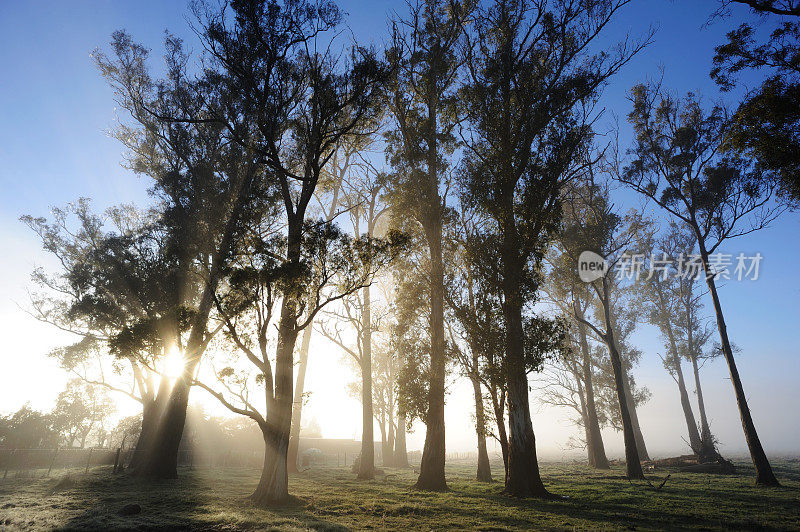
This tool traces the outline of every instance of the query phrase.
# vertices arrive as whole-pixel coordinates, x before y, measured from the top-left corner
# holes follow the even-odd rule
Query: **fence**
[[[18,478],[40,478],[50,476],[54,471],[73,470],[88,472],[92,467],[107,466],[121,470],[129,466],[137,451],[106,448],[60,448],[58,449],[0,449],[0,471],[2,480]],[[263,464],[263,452],[226,451],[214,452],[187,449],[178,451],[178,466],[193,468],[236,468],[260,470]],[[300,452],[299,462],[300,468],[329,467],[351,467],[358,453],[341,451],[324,453],[320,452]],[[412,466],[419,461],[418,453],[412,452],[407,455]],[[448,458],[465,458],[468,453],[448,454]],[[380,465],[380,458],[376,456],[376,465]]]
[[[0,471],[2,471],[2,479],[26,477],[49,476],[53,470],[74,469],[82,469],[86,471],[93,467],[103,465],[113,466],[118,453],[115,449],[101,448],[60,448],[58,449],[0,449]]]

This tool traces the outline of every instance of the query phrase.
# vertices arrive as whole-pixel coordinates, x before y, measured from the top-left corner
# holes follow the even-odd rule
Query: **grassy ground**
[[[175,528],[220,530],[451,529],[496,530],[533,529],[800,529],[800,462],[776,462],[775,469],[784,487],[779,489],[753,488],[751,470],[744,464],[740,464],[741,475],[728,476],[674,472],[661,491],[656,491],[640,483],[633,485],[624,479],[621,466],[602,473],[574,464],[543,464],[543,477],[549,489],[562,498],[551,501],[509,499],[501,495],[502,483],[482,484],[472,480],[473,468],[465,464],[448,466],[448,493],[424,493],[409,488],[415,478],[413,471],[386,469],[386,475],[369,482],[359,481],[345,468],[316,468],[290,478],[290,490],[298,499],[291,507],[268,510],[253,507],[245,499],[257,481],[258,473],[250,470],[183,470],[178,480],[146,484],[124,475],[113,475],[107,467],[99,467],[86,474],[77,469],[64,483],[64,472],[51,479],[8,479],[0,482],[0,531],[23,529],[128,529]],[[126,505],[136,503],[143,509],[138,515],[122,516],[119,511]],[[668,471],[651,473],[655,481],[663,478]]]

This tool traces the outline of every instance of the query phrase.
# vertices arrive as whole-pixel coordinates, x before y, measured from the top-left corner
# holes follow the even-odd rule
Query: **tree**
[[[147,478],[171,478],[177,476],[177,457],[185,423],[190,389],[197,367],[213,334],[207,327],[214,304],[213,295],[221,279],[240,225],[239,220],[251,198],[251,185],[264,174],[262,160],[233,139],[247,138],[254,130],[241,119],[247,116],[231,101],[231,93],[218,83],[212,71],[204,71],[204,79],[191,79],[187,71],[188,59],[180,40],[168,35],[165,40],[166,78],[153,81],[147,69],[148,50],[137,44],[126,33],[117,31],[112,38],[113,59],[100,51],[95,53],[97,66],[114,90],[118,104],[130,114],[135,126],[120,126],[115,135],[130,151],[129,168],[154,180],[153,193],[163,204],[162,222],[168,234],[167,250],[175,262],[175,286],[170,303],[177,312],[167,345],[184,355],[183,370],[175,382],[164,405],[154,434],[135,473]],[[183,328],[177,325],[179,314],[190,317]]]
[[[644,231],[637,238],[641,254],[644,258],[642,267],[650,272],[645,276],[640,276],[635,283],[639,302],[644,305],[644,312],[648,322],[658,327],[665,341],[666,355],[662,357],[664,366],[675,381],[678,388],[681,406],[687,426],[690,447],[695,454],[702,455],[703,447],[683,374],[681,352],[679,348],[676,327],[678,319],[678,303],[675,291],[680,280],[672,266],[678,263],[673,261],[678,258],[675,239],[678,235],[671,232],[661,238],[656,239],[652,228],[645,226]]]
[[[18,449],[53,448],[59,445],[59,433],[54,427],[52,416],[33,410],[27,402],[16,412],[4,417],[0,417],[0,448],[9,450]]]
[[[716,284],[717,272],[710,262],[712,256],[724,242],[766,227],[785,208],[771,202],[778,188],[774,175],[748,160],[740,157],[720,154],[721,146],[730,128],[730,122],[724,109],[718,106],[706,111],[696,97],[690,94],[685,99],[678,99],[666,93],[656,86],[636,85],[630,93],[633,109],[628,118],[636,135],[629,160],[616,178],[657,205],[690,229],[696,239],[700,254],[700,262],[712,300],[723,353],[728,365],[745,435],[756,472],[756,484],[774,486],[778,484],[758,436],[735,361]]]
[[[101,430],[108,418],[116,409],[115,405],[108,396],[104,389],[89,385],[79,379],[72,379],[67,384],[66,389],[59,394],[52,415],[55,430],[59,431],[63,446],[84,448],[89,434],[94,430]]]
[[[489,247],[496,249],[505,334],[505,368],[508,391],[509,455],[506,493],[518,497],[549,496],[540,478],[528,398],[527,368],[525,363],[523,307],[534,303],[539,289],[541,260],[560,217],[560,195],[563,185],[573,177],[579,152],[590,136],[586,113],[603,84],[643,46],[624,43],[612,54],[591,55],[586,51],[625,2],[563,2],[551,7],[548,2],[501,0],[476,8],[469,24],[467,54],[468,80],[461,93],[468,127],[465,140],[467,153],[462,180],[470,200],[495,222],[485,238]]]
[[[616,309],[614,293],[618,288],[614,278],[608,273],[622,259],[641,223],[634,213],[626,219],[618,215],[610,201],[607,190],[590,179],[585,185],[572,187],[565,203],[565,221],[559,237],[559,245],[564,256],[562,263],[568,268],[573,268],[573,275],[578,274],[579,256],[586,251],[590,251],[602,257],[607,266],[601,277],[587,280],[595,295],[596,323],[587,316],[572,315],[590,329],[607,347],[620,418],[624,437],[627,475],[629,479],[644,479],[640,459],[640,448],[631,412],[632,402],[629,378],[623,363],[620,320]],[[589,164],[589,177],[593,176],[591,164]]]
[[[37,269],[32,278],[39,289],[31,298],[32,315],[37,319],[79,336],[78,342],[54,349],[49,355],[64,369],[87,384],[122,394],[142,404],[142,428],[131,463],[135,467],[149,446],[158,424],[158,418],[170,392],[169,376],[163,373],[164,360],[178,330],[185,327],[186,313],[176,306],[176,265],[168,250],[168,237],[157,212],[142,212],[130,206],[112,207],[100,215],[92,213],[89,200],[83,198],[65,207],[52,209],[51,220],[26,216],[21,218],[40,238],[44,249],[56,257],[61,268],[56,274]]]
[[[225,6],[217,10],[198,10],[202,28],[201,36],[218,73],[216,80],[224,85],[229,94],[235,94],[239,108],[253,112],[250,127],[259,133],[253,141],[239,137],[234,139],[243,149],[252,150],[264,163],[282,201],[286,223],[286,262],[289,269],[301,269],[304,234],[307,230],[306,213],[325,169],[341,139],[357,133],[377,112],[377,94],[386,78],[386,72],[372,51],[356,46],[343,55],[335,49],[336,39],[327,39],[327,33],[340,23],[341,13],[333,2],[281,2],[268,0],[232,4],[232,18]],[[253,500],[262,505],[284,503],[288,497],[287,456],[293,397],[293,353],[305,306],[306,288],[301,282],[288,283],[283,290],[278,328],[275,380],[275,400],[267,414],[267,423],[271,428],[267,444],[268,459]],[[229,123],[228,131],[236,131]]]
[[[739,156],[756,159],[762,168],[775,173],[780,182],[780,194],[796,205],[800,200],[800,138],[798,131],[800,120],[800,49],[797,44],[800,33],[800,5],[792,0],[723,0],[716,16],[728,16],[731,4],[746,5],[763,19],[776,23],[764,42],[758,43],[758,28],[747,21],[726,34],[727,42],[716,47],[711,76],[724,92],[736,88],[738,74],[743,71],[766,71],[767,77],[759,87],[747,91],[735,113],[723,144],[723,149]]]
[[[564,350],[563,355],[544,376],[545,386],[541,400],[547,404],[571,408],[579,414],[578,424],[584,427],[585,435],[585,445],[587,452],[589,465],[598,469],[609,469],[609,465],[600,429],[606,420],[605,412],[598,405],[596,400],[597,374],[597,361],[593,357],[586,325],[584,321],[593,299],[592,294],[585,284],[576,279],[574,265],[569,254],[560,254],[549,258],[551,268],[547,276],[547,282],[544,288],[551,301],[570,324],[569,331],[569,339],[570,349]]]
[[[425,415],[426,436],[417,488],[431,490],[445,490],[445,429],[444,422],[446,347],[444,320],[444,276],[442,235],[447,195],[440,190],[447,179],[450,166],[448,158],[455,151],[456,103],[456,84],[459,67],[458,45],[461,38],[460,23],[463,7],[459,1],[422,0],[410,5],[408,18],[393,21],[393,43],[387,54],[395,69],[395,75],[387,95],[387,106],[393,118],[393,128],[387,135],[389,160],[394,169],[390,199],[396,217],[407,216],[421,226],[429,256],[426,275],[429,280],[430,322],[430,364],[427,411]]]

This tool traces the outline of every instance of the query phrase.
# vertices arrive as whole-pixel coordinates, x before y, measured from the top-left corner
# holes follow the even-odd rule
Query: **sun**
[[[163,368],[164,374],[168,377],[173,379],[179,377],[183,371],[185,364],[185,359],[184,354],[177,346],[173,346],[168,350],[166,358],[164,359]]]

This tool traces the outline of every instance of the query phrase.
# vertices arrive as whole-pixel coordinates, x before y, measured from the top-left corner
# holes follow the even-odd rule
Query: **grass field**
[[[752,471],[744,464],[738,464],[741,474],[729,476],[674,472],[661,491],[625,480],[620,465],[608,472],[597,472],[576,464],[543,464],[543,477],[549,489],[561,498],[550,501],[509,499],[501,494],[502,483],[483,484],[472,480],[473,468],[465,464],[448,466],[448,493],[427,493],[409,489],[415,477],[412,470],[384,470],[386,474],[371,481],[357,481],[346,468],[315,468],[290,478],[290,489],[297,500],[287,508],[267,510],[252,507],[245,499],[257,481],[259,472],[239,469],[211,469],[183,470],[178,480],[155,483],[143,483],[124,474],[113,475],[107,467],[99,467],[86,474],[76,469],[65,483],[65,472],[49,479],[17,478],[0,481],[0,530],[37,529],[131,529],[172,528],[223,530],[465,529],[482,530],[549,529],[789,529],[800,530],[800,462],[777,461],[774,466],[784,488],[770,489],[752,487]],[[119,515],[122,507],[138,503],[142,512],[128,516]],[[653,481],[660,481],[669,470],[652,472]]]

